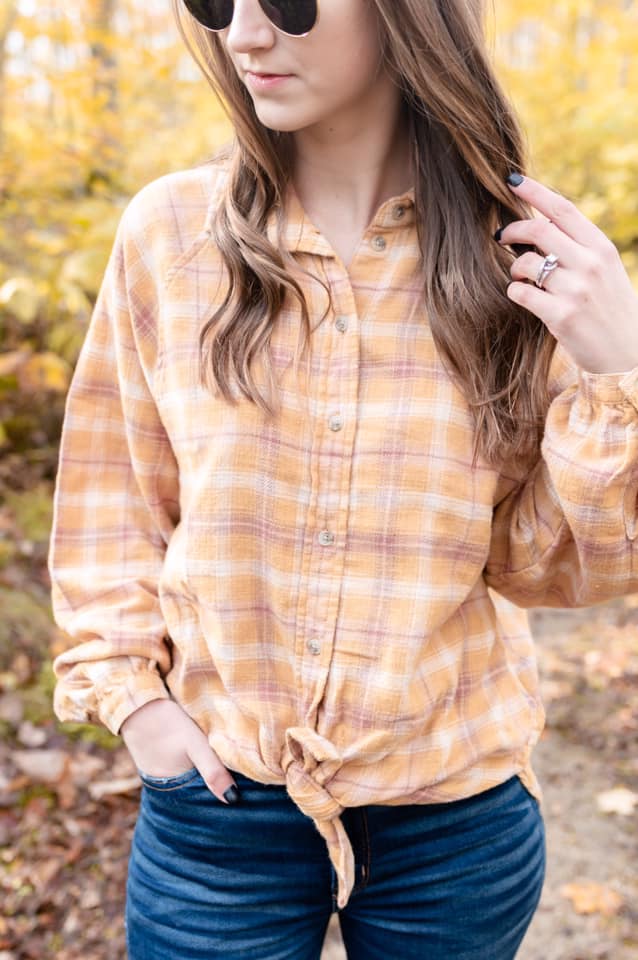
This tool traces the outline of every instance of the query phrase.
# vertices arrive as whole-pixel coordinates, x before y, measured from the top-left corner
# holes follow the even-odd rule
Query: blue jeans
[[[225,805],[210,793],[196,769],[169,779],[143,777],[141,804],[133,838],[127,883],[126,924],[129,960],[240,960],[319,960],[330,915],[336,910],[336,877],[323,840],[310,819],[297,808],[282,785],[264,785],[231,770],[242,796],[238,805]],[[515,776],[501,785],[464,800],[447,803],[396,806],[376,805],[345,809],[342,818],[355,852],[355,887],[345,908],[337,912],[349,960],[512,960],[538,906],[545,873],[545,831],[539,805]]]

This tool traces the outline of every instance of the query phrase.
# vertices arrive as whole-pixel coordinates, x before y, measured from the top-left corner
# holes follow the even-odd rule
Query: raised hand
[[[540,318],[577,364],[584,370],[595,373],[622,373],[638,367],[638,298],[618,252],[611,240],[570,201],[532,178],[514,174],[507,179],[511,189],[543,215],[534,219],[514,221],[496,232],[495,239],[503,245],[520,244],[533,245],[545,255],[555,254],[558,264],[537,287],[536,282],[544,257],[534,252],[527,252],[512,262],[510,269],[513,281],[507,288],[507,296]]]

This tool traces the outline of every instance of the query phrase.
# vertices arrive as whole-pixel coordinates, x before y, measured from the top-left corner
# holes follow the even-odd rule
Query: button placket
[[[313,528],[308,548],[309,556],[300,585],[300,611],[299,622],[301,627],[299,671],[302,708],[307,721],[312,724],[324,696],[330,675],[332,647],[339,607],[340,588],[345,562],[345,534],[344,485],[351,474],[355,424],[343,413],[356,407],[359,386],[360,350],[359,321],[350,275],[336,258],[325,262],[325,278],[330,288],[333,310],[331,327],[322,327],[326,335],[319,338],[317,377],[314,385],[316,402],[315,438],[313,444],[313,486],[309,502],[309,519]]]

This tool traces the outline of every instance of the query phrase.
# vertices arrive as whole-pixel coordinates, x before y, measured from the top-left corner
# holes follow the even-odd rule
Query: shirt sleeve
[[[53,614],[56,624],[77,643],[54,659],[54,711],[61,721],[102,723],[115,735],[128,715],[148,701],[171,696],[163,681],[171,663],[171,647],[158,600],[158,583],[167,544],[179,518],[178,467],[151,392],[157,363],[158,295],[152,267],[152,245],[143,238],[143,218],[134,197],[123,213],[66,401],[54,497],[53,519],[48,559]]]
[[[623,374],[591,374],[572,366],[571,382],[555,396],[549,408],[540,459],[523,482],[515,486],[494,510],[490,550],[485,573],[487,584],[520,606],[571,607],[589,605],[638,591],[638,565],[636,561],[638,474],[638,367]]]

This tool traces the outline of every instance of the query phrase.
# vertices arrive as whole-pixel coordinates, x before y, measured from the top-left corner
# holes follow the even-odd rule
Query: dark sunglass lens
[[[273,24],[286,33],[299,36],[309,32],[315,24],[317,16],[317,0],[259,0],[262,8]]]
[[[233,13],[234,4],[233,0],[184,0],[184,3],[190,14],[201,24],[205,27],[211,30],[223,30],[231,24]]]

